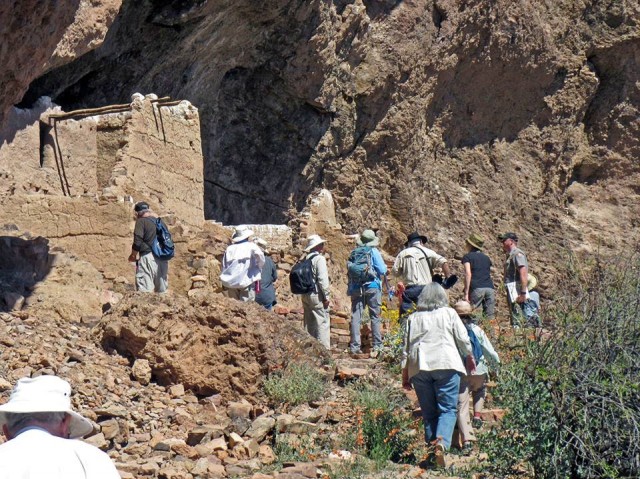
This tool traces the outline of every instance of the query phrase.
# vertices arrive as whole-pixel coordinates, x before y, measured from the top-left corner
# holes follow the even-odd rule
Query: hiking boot
[[[435,447],[435,451],[434,453],[436,466],[440,468],[446,468],[445,450],[444,446],[442,444],[438,443]]]
[[[473,428],[478,429],[479,429],[483,426],[483,422],[484,422],[482,418],[478,416],[474,416],[472,422],[472,424]]]

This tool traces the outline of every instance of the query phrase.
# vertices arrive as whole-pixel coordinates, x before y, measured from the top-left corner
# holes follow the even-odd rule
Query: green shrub
[[[357,429],[354,446],[362,448],[365,455],[379,464],[390,460],[396,462],[408,462],[414,459],[412,452],[412,445],[413,439],[416,435],[410,415],[406,408],[407,400],[398,389],[387,387],[382,387],[363,382],[355,383],[353,388],[352,401],[356,410]]]
[[[640,274],[640,262],[636,259],[604,268],[598,264],[588,273],[580,273],[582,280],[571,285],[572,294],[564,304],[555,308],[555,330],[550,338],[527,343],[523,358],[502,369],[496,394],[508,411],[500,429],[492,431],[482,441],[490,456],[490,469],[497,475],[508,475],[524,465],[530,466],[535,477],[576,479],[640,477]]]
[[[267,395],[275,404],[283,404],[296,405],[315,400],[321,398],[325,391],[326,387],[326,381],[322,374],[312,366],[306,363],[290,363],[283,371],[272,374],[264,381],[264,388]]]

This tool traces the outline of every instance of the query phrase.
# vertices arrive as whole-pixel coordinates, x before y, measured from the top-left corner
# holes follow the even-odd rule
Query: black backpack
[[[170,233],[166,225],[160,218],[155,218],[156,232],[156,237],[151,246],[153,256],[158,259],[163,260],[169,260],[173,258],[175,253],[175,247]]]
[[[308,294],[317,292],[315,280],[312,267],[311,257],[307,256],[304,260],[299,261],[293,266],[289,276],[290,287],[293,294]]]

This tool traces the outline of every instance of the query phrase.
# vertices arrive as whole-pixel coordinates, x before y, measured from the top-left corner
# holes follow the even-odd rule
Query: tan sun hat
[[[268,253],[268,245],[267,241],[262,238],[259,238],[259,237],[254,240],[254,243],[260,247],[265,253]]]
[[[470,303],[464,300],[459,300],[454,306],[455,311],[461,316],[467,316],[472,314],[473,310],[473,309]]]
[[[476,249],[480,250],[483,248],[484,241],[483,237],[478,234],[474,233],[467,238],[466,237],[466,242],[473,247],[478,248]]]
[[[317,246],[321,244],[327,242],[318,235],[310,235],[307,239],[307,244],[305,248],[304,249],[305,252],[309,252]]]
[[[530,291],[536,288],[538,281],[536,277],[533,274],[529,273],[528,272],[527,289]]]
[[[379,239],[376,235],[374,231],[369,229],[364,230],[356,241],[358,246],[367,246],[374,247],[379,245]]]
[[[71,416],[69,427],[69,438],[73,439],[82,437],[93,431],[92,423],[79,414],[71,410],[71,388],[68,382],[56,376],[44,375],[33,378],[25,377],[18,380],[12,392],[8,402],[0,406],[0,426],[5,426],[7,422],[5,413],[65,412]]]

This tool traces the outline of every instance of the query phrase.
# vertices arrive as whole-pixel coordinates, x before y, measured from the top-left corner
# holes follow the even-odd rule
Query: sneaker
[[[472,425],[475,429],[479,429],[483,426],[483,422],[484,422],[482,418],[477,416],[474,416],[472,421]]]
[[[439,443],[440,444],[436,444],[434,456],[435,456],[435,462],[438,468],[446,468],[445,449],[443,445]]]

